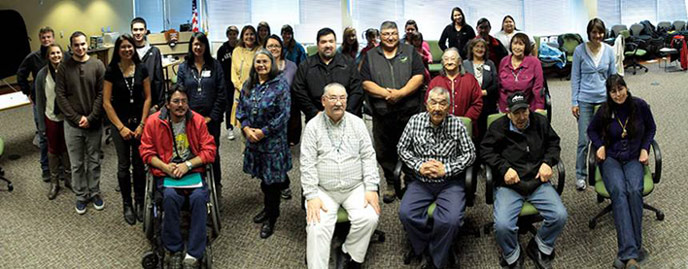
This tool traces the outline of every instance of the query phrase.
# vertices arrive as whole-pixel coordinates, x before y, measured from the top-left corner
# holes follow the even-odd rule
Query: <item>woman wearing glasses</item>
[[[481,89],[481,94],[483,103],[482,110],[478,118],[477,125],[477,132],[480,136],[476,136],[478,143],[482,134],[486,133],[486,126],[487,116],[491,114],[497,113],[497,107],[496,103],[499,94],[498,89],[497,69],[493,61],[488,58],[490,54],[488,42],[484,39],[479,37],[470,41],[468,45],[468,59],[463,61],[463,65],[467,72],[474,75]]]

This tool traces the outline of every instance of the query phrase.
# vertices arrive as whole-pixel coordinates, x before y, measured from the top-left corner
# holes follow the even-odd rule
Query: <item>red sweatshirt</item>
[[[459,75],[451,81],[447,76],[439,75],[433,78],[429,84],[425,97],[426,101],[430,90],[436,87],[441,87],[447,89],[450,93],[452,106],[448,111],[453,115],[466,117],[471,119],[473,126],[473,136],[477,138],[477,120],[482,110],[483,103],[482,98],[482,90],[475,77],[471,73],[466,73],[462,75]]]

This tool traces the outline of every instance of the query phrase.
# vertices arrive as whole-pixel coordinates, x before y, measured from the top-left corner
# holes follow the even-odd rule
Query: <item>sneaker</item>
[[[292,190],[291,192],[290,188],[288,188],[281,191],[281,198],[287,200],[293,199],[292,198]]]
[[[87,207],[87,203],[85,202],[77,201],[76,204],[75,209],[77,213],[81,215],[85,214],[87,210],[86,205]]]
[[[554,251],[549,255],[545,254],[539,250],[538,245],[533,237],[528,244],[526,249],[526,253],[533,261],[538,269],[549,269],[553,268],[552,265],[553,259],[555,255]]]
[[[182,265],[183,265],[183,269],[194,269],[199,268],[199,264],[198,259],[188,254],[187,253],[184,259]]]
[[[230,130],[228,130],[227,139],[230,140],[234,140],[235,138],[234,130],[232,129]]]
[[[97,195],[92,198],[93,206],[96,210],[102,210],[104,207],[104,202],[100,196],[101,195]]]
[[[625,268],[628,269],[640,269],[640,267],[636,260],[635,259],[631,259],[627,261],[626,264]]]
[[[576,182],[576,188],[578,191],[582,191],[586,189],[586,183],[584,179],[577,179]]]

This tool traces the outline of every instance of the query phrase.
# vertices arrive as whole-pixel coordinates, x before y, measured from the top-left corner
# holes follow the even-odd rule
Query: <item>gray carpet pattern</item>
[[[74,212],[74,194],[63,191],[53,202],[46,199],[48,184],[41,182],[37,148],[32,145],[34,126],[29,106],[0,112],[0,135],[5,139],[6,151],[0,163],[15,186],[14,193],[0,192],[0,268],[140,268],[141,254],[150,249],[148,241],[144,238],[140,224],[129,226],[123,221],[120,195],[114,191],[116,184],[116,158],[113,145],[103,145],[105,156],[102,166],[101,188],[105,204],[104,211],[96,211],[89,205],[88,211],[83,217]],[[688,268],[688,232],[687,185],[681,177],[688,174],[686,151],[688,118],[685,114],[688,97],[686,72],[666,72],[652,62],[649,73],[626,74],[629,88],[634,95],[645,99],[651,105],[658,128],[656,139],[661,146],[664,161],[662,181],[645,201],[665,211],[665,221],[657,221],[652,213],[645,211],[643,222],[643,242],[650,254],[649,259],[642,265],[646,268]],[[221,235],[213,244],[215,267],[220,268],[304,268],[305,242],[305,214],[300,205],[298,149],[294,149],[294,167],[290,174],[294,199],[282,202],[282,211],[275,234],[265,241],[259,238],[259,225],[252,223],[251,218],[263,208],[259,183],[242,172],[241,139],[230,141],[223,137],[221,146],[224,192]],[[554,267],[609,268],[617,254],[616,237],[612,217],[608,215],[602,218],[595,229],[588,229],[588,220],[609,203],[598,204],[592,189],[576,192],[574,167],[577,127],[570,111],[570,82],[556,78],[548,78],[554,104],[553,125],[561,137],[562,158],[567,170],[567,184],[562,197],[569,214],[568,222],[556,245],[557,256]],[[398,202],[383,205],[379,228],[387,233],[386,242],[371,244],[366,261],[366,268],[417,268],[419,264],[403,265],[402,257],[406,249],[406,238],[398,218]],[[457,247],[462,268],[497,268],[499,255],[494,236],[482,234],[479,238],[467,235],[458,239]],[[492,209],[484,203],[484,181],[480,180],[475,206],[467,209],[467,219],[481,227],[492,219]],[[19,160],[8,160],[7,155],[20,154]],[[521,242],[524,247],[531,235],[521,236]],[[526,268],[534,268],[533,263],[526,258]]]

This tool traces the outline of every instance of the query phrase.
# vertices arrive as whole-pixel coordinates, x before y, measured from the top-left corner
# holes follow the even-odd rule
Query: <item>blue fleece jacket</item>
[[[571,100],[572,106],[578,106],[578,102],[597,103],[601,103],[606,101],[606,90],[605,83],[607,78],[616,73],[615,60],[612,47],[602,43],[602,56],[599,65],[595,66],[592,58],[585,49],[586,43],[583,43],[576,47],[573,57],[571,75],[571,87],[572,91]]]

